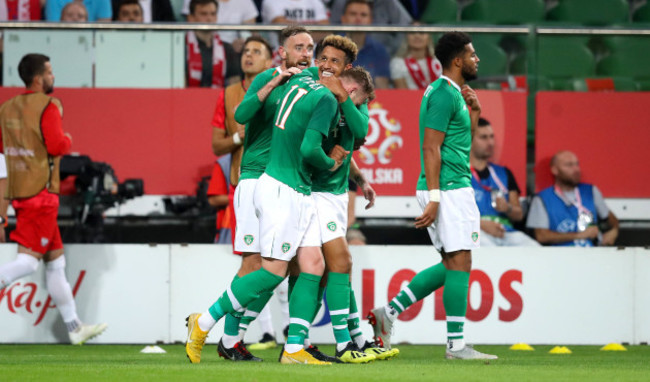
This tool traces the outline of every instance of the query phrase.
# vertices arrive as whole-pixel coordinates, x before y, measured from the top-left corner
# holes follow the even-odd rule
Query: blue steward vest
[[[549,220],[549,229],[553,231],[565,233],[572,232],[578,232],[578,220],[579,212],[577,207],[573,204],[567,205],[561,197],[557,195],[553,186],[552,186],[541,191],[538,195],[544,204]],[[578,187],[583,207],[590,211],[595,223],[598,217],[593,196],[593,186],[589,184],[584,184],[580,183]],[[556,246],[575,246],[590,247],[595,246],[591,240],[575,240],[569,242],[554,244]]]

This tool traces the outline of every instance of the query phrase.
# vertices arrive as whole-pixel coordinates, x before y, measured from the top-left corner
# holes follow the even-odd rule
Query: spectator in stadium
[[[481,217],[480,225],[481,231],[481,246],[539,246],[539,244],[524,233],[515,229],[514,224],[523,220],[524,212],[519,202],[520,190],[512,173],[507,167],[495,164],[490,161],[494,154],[495,145],[494,132],[489,121],[483,118],[479,118],[478,125],[474,131],[470,156],[470,161],[472,176],[472,185]]]
[[[0,0],[0,21],[37,21],[41,19],[41,4],[40,0]]]
[[[369,72],[374,80],[375,88],[384,89],[389,87],[390,79],[390,71],[389,67],[390,57],[386,49],[383,44],[364,32],[351,32],[346,35],[356,44],[359,49],[356,65],[361,66]],[[371,25],[373,17],[371,6],[369,0],[349,0],[346,4],[340,20],[343,25]]]
[[[59,201],[59,164],[61,155],[70,151],[71,135],[63,133],[62,124],[63,107],[59,100],[48,95],[54,91],[54,76],[49,57],[39,54],[26,54],[18,64],[18,72],[26,87],[24,92],[4,102],[0,107],[0,148],[7,157],[6,168],[8,183],[4,197],[10,200],[16,215],[16,228],[10,235],[11,240],[17,243],[17,255],[14,260],[0,266],[0,290],[10,286],[13,282],[36,271],[42,259],[45,263],[45,279],[46,287],[60,313],[67,328],[71,344],[82,344],[106,330],[107,324],[87,325],[79,319],[72,291],[65,274],[66,259],[57,220]],[[0,213],[1,224],[6,223],[7,205],[3,203]]]
[[[310,24],[319,24],[326,25],[330,23],[327,17],[327,11],[322,0],[263,0],[261,6],[261,12],[262,22],[266,24],[298,24],[306,26]],[[279,48],[278,34],[269,34],[269,41],[271,45]],[[329,33],[312,33],[314,41],[319,41]],[[274,53],[274,65],[281,65],[278,49]]]
[[[390,68],[391,78],[394,88],[401,89],[424,89],[438,78],[442,73],[442,67],[439,61],[434,54],[434,50],[433,41],[430,34],[422,32],[415,32],[407,34],[405,41],[390,62]],[[414,23],[414,25],[419,25],[419,23]]]
[[[410,25],[413,20],[409,14],[400,3],[398,0],[376,0],[372,1],[368,1],[372,9],[372,23],[376,25]],[[403,39],[403,35],[396,33],[371,33],[372,37],[381,43],[387,49],[389,54],[392,55],[397,51]],[[348,2],[354,0],[332,0],[330,7],[330,20],[332,24],[340,24]]]
[[[112,18],[112,13],[111,0],[48,0],[45,4],[45,19],[48,21],[61,21],[61,15],[63,7],[67,4],[73,2],[79,2],[84,4],[88,14],[88,21],[93,22],[110,22]]]
[[[219,0],[219,7],[217,15],[217,24],[233,24],[237,25],[248,24],[255,24],[259,14],[258,9],[255,5],[252,0]],[[236,52],[241,52],[245,39],[249,37],[252,33],[245,31],[220,31],[219,35],[222,41],[226,42],[232,45]],[[182,12],[183,15],[189,15],[189,8],[190,0],[184,0]]]
[[[240,71],[239,57],[230,44],[222,42],[218,34],[214,32],[201,30],[202,31],[187,31],[186,36],[186,52],[187,64],[186,69],[187,87],[224,87],[239,81]],[[203,23],[207,24],[216,23],[218,8],[218,0],[192,0],[190,4],[190,13],[187,21],[194,23]]]
[[[527,221],[527,227],[533,229],[537,240],[542,244],[560,246],[577,246],[590,247],[597,244],[607,246],[614,245],[619,232],[619,222],[615,215],[609,210],[599,189],[594,185],[581,183],[581,172],[577,156],[568,150],[558,151],[552,158],[550,165],[552,173],[555,179],[555,184],[539,192],[532,202]],[[607,229],[602,232],[599,228],[599,221],[606,221]]]
[[[88,22],[88,13],[86,8],[83,3],[79,2],[71,2],[64,6],[61,12],[61,22]]]
[[[127,22],[142,23],[144,22],[143,13],[143,8],[138,0],[122,0],[117,8],[114,12],[115,20],[119,22]]]
[[[142,22],[146,23],[157,22],[171,22],[176,21],[170,0],[112,0],[112,6],[114,19],[118,21],[129,22]],[[136,21],[132,19],[136,16],[127,17],[125,14],[120,21],[119,17],[120,9],[122,9],[124,5],[129,4],[128,8],[130,14],[134,14],[135,10],[134,4],[138,3],[140,6],[142,21]]]

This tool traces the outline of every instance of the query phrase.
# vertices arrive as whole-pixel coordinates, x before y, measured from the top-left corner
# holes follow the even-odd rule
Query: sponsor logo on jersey
[[[244,236],[244,240],[245,244],[250,246],[254,241],[254,236],[249,234]]]
[[[332,222],[327,223],[327,227],[330,231],[334,232],[336,230],[337,226],[335,222],[334,221],[330,221]]]

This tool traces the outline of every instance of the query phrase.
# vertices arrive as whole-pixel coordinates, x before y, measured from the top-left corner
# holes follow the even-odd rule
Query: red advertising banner
[[[408,90],[379,90],[377,94],[377,98],[369,107],[370,120],[369,133],[364,146],[354,156],[356,162],[379,195],[402,196],[411,196],[415,194],[415,187],[420,171],[419,114],[422,91]],[[492,91],[477,91],[482,107],[482,116],[490,122],[494,130],[496,145],[493,162],[510,167],[523,193],[525,193],[526,175],[526,97],[525,93]]]
[[[551,157],[560,150],[571,150],[578,156],[582,172],[582,181],[597,185],[607,198],[650,198],[650,181],[645,175],[645,163],[642,159],[650,141],[650,114],[643,112],[650,104],[650,93],[595,92],[587,93],[557,92],[541,92],[537,94],[536,137],[536,157],[535,178],[537,191],[554,184],[549,168]]]
[[[211,122],[219,91],[212,89],[57,89],[53,95],[61,99],[64,106],[64,129],[73,136],[72,151],[88,155],[94,160],[106,162],[112,165],[121,182],[127,178],[144,178],[145,193],[170,195],[181,194],[193,194],[201,177],[210,175],[215,158],[211,150]],[[355,159],[380,195],[401,196],[414,196],[416,182],[420,171],[418,123],[421,91],[399,90],[377,91],[377,100],[370,105],[370,128],[366,146],[355,154]],[[524,93],[489,91],[478,91],[484,115],[493,125],[497,142],[494,162],[508,166],[512,170],[521,188],[525,185],[526,98]],[[0,103],[24,91],[18,88],[0,88]]]

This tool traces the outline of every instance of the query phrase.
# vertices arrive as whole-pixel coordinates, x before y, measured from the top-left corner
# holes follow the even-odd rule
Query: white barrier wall
[[[541,344],[602,344],[612,342],[627,342],[636,344],[650,341],[650,255],[650,250],[638,248],[619,250],[612,248],[583,249],[579,248],[511,248],[493,249],[475,250],[465,337],[472,343],[507,344],[518,342]],[[108,322],[109,329],[93,342],[104,343],[143,343],[185,341],[184,319],[190,312],[206,310],[231,281],[239,265],[239,257],[232,255],[228,246],[206,245],[69,245],[66,249],[68,278],[74,289],[80,318],[88,322]],[[365,314],[372,307],[384,304],[419,271],[439,261],[439,256],[430,246],[365,246],[352,248],[355,263],[352,278],[360,311]],[[68,341],[64,326],[45,289],[43,266],[34,275],[17,281],[0,293],[0,343],[50,343]],[[424,344],[444,342],[446,333],[441,290],[402,314],[395,328],[394,341]],[[327,316],[321,310],[310,335],[316,343],[333,343],[333,337]],[[15,257],[16,245],[0,245],[0,265]],[[272,309],[277,333],[281,335],[282,326],[278,302],[272,298]],[[254,323],[248,333],[247,341],[255,341],[261,333]],[[221,323],[207,342],[217,343],[222,332]],[[364,321],[362,328],[367,336],[371,336],[370,326]]]

